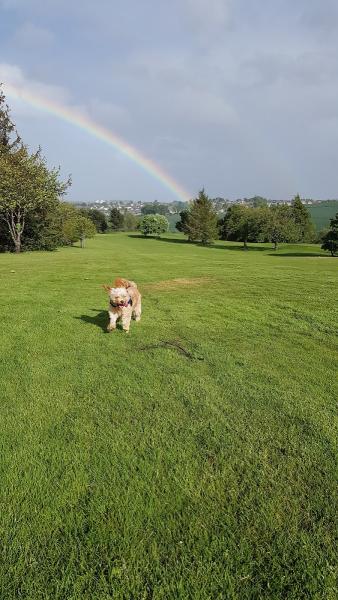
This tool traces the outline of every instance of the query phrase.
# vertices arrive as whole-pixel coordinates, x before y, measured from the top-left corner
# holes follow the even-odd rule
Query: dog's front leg
[[[131,320],[131,311],[129,314],[125,315],[122,316],[122,324],[123,330],[127,333],[129,333],[130,324]]]
[[[112,331],[116,329],[116,322],[119,314],[112,312],[109,311],[109,319],[110,319],[109,323],[107,327],[107,331]]]

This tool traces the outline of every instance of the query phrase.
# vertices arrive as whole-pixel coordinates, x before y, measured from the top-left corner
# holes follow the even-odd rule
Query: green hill
[[[330,201],[322,202],[316,205],[308,206],[307,207],[311,215],[312,220],[317,230],[319,231],[324,228],[329,226],[330,220],[338,211],[338,200],[334,200]]]

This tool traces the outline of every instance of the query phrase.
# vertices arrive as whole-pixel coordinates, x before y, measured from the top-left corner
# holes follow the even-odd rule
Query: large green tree
[[[330,252],[331,256],[335,256],[338,252],[338,213],[336,213],[335,217],[330,220],[330,229],[324,234],[323,238],[322,249]]]
[[[53,232],[52,215],[59,201],[59,197],[64,194],[71,181],[60,182],[59,169],[49,169],[40,149],[34,153],[30,153],[27,147],[23,145],[12,119],[0,85],[0,219],[1,223],[0,232],[1,238],[0,243],[1,249],[14,249],[18,253],[22,250],[23,240],[29,248],[48,248],[55,247],[56,237]]]
[[[44,158],[41,154],[40,150],[33,154],[29,153],[26,147],[22,146],[9,152],[0,152],[0,210],[1,218],[6,224],[17,253],[21,252],[22,240],[28,218],[37,211],[43,207],[47,209],[53,205],[60,196],[64,194],[70,182],[60,182],[58,169],[48,169]]]
[[[244,250],[248,250],[248,241],[254,242],[263,240],[259,239],[263,230],[261,209],[255,209],[245,205],[236,204],[229,207],[223,220],[221,223],[220,232],[220,238],[244,242],[243,243]]]
[[[217,219],[217,215],[213,207],[212,202],[203,189],[199,193],[197,198],[194,199],[190,207],[186,223],[184,226],[184,232],[191,241],[199,242],[204,245],[207,245],[213,242],[218,236]]]
[[[277,205],[275,206],[271,206],[268,213],[268,218],[265,224],[265,229],[267,240],[273,242],[275,251],[278,247],[278,244],[284,242],[297,242],[299,239],[299,228],[297,223],[295,223],[294,214],[288,205]]]

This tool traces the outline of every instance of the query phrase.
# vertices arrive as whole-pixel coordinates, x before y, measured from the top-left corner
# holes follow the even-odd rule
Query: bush
[[[157,214],[153,215],[154,214],[150,214],[144,216],[141,220],[139,227],[144,236],[154,235],[159,237],[161,233],[167,232],[169,228],[169,224],[168,220],[165,216]]]

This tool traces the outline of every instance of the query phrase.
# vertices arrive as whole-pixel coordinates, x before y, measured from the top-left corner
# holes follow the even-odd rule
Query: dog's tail
[[[137,288],[137,284],[135,282],[122,278],[116,278],[114,282],[114,287],[121,288],[121,287],[126,288],[132,287]]]

